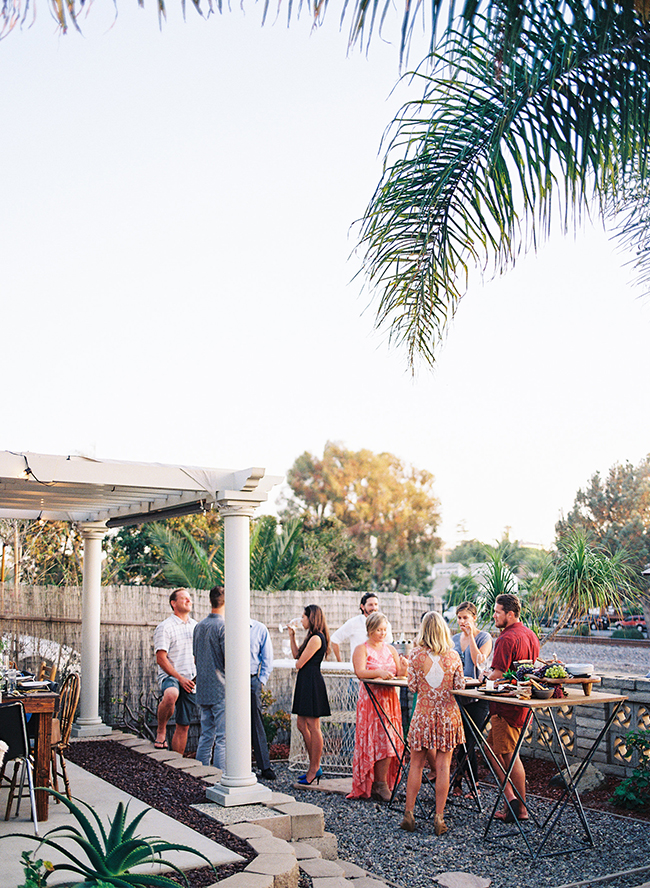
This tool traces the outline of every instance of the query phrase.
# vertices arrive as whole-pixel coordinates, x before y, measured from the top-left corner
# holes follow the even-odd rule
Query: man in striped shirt
[[[182,755],[185,750],[190,724],[196,713],[195,693],[196,689],[195,680],[196,672],[193,651],[193,634],[196,621],[189,616],[192,609],[191,597],[186,589],[173,589],[169,601],[173,614],[156,627],[153,639],[158,667],[158,679],[163,695],[157,711],[158,723],[155,747],[159,749],[167,749],[166,731],[168,721],[175,712],[176,725],[172,740],[172,749]]]

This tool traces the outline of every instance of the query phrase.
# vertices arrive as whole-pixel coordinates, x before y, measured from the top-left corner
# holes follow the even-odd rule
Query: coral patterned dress
[[[375,762],[391,757],[388,775],[388,786],[392,790],[399,771],[398,761],[391,739],[400,757],[404,750],[400,704],[397,688],[373,684],[372,689],[375,698],[390,720],[390,739],[380,721],[364,683],[360,681],[356,718],[356,731],[353,761],[353,777],[352,790],[347,798],[370,798],[374,775]],[[389,645],[385,644],[377,651],[366,643],[367,660],[366,668],[370,670],[384,669],[396,676],[396,665]]]
[[[461,712],[451,689],[463,689],[465,685],[462,662],[455,649],[440,655],[436,655],[421,647],[416,647],[410,655],[407,678],[409,690],[417,694],[417,703],[410,725],[408,737],[409,747],[414,750],[432,749],[448,752],[465,741]]]

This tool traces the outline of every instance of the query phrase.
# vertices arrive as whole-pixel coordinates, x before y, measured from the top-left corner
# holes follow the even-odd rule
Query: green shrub
[[[289,713],[283,710],[279,710],[274,713],[269,713],[268,709],[276,701],[271,692],[265,689],[261,691],[262,719],[268,745],[271,746],[275,739],[278,732],[283,731],[289,734],[291,727],[291,717]]]
[[[640,640],[644,634],[634,627],[624,627],[614,630],[612,634],[611,638]]]
[[[631,777],[625,778],[615,790],[611,800],[617,806],[632,809],[650,809],[650,730],[639,730],[630,732],[625,736],[626,749],[623,754],[626,759],[631,760],[634,750],[638,750],[638,764]]]

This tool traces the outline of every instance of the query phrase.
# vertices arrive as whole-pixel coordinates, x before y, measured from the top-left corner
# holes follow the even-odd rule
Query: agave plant
[[[95,811],[85,802],[78,800],[72,801],[54,790],[48,789],[51,794],[67,807],[80,827],[70,825],[57,827],[47,832],[43,838],[29,834],[10,834],[37,841],[40,847],[45,846],[55,849],[67,858],[67,862],[47,865],[48,874],[55,871],[70,872],[82,877],[81,881],[72,882],[74,888],[109,886],[117,888],[134,888],[138,886],[160,886],[166,888],[178,888],[177,883],[162,875],[133,873],[133,868],[145,864],[162,864],[176,871],[188,882],[183,872],[173,863],[161,856],[172,851],[186,851],[201,857],[212,867],[210,860],[197,850],[185,845],[168,842],[160,838],[135,836],[135,831],[144,816],[150,809],[146,808],[127,823],[128,806],[120,802],[107,832]],[[88,862],[52,838],[56,833],[58,838],[72,840],[84,854]],[[97,831],[90,819],[75,801],[86,807],[94,819]]]

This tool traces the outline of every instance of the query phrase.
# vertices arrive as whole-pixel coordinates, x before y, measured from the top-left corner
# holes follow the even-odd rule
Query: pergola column
[[[209,788],[206,794],[209,799],[225,806],[241,805],[267,801],[273,796],[269,788],[259,783],[251,768],[251,701],[250,656],[250,520],[259,501],[240,493],[216,501],[224,522],[225,552],[225,613],[226,633],[225,656],[226,688],[226,765],[220,783]]]
[[[107,531],[106,525],[100,521],[80,525],[83,542],[82,636],[81,651],[81,689],[78,713],[71,733],[77,737],[94,736],[108,734],[113,730],[104,724],[99,714],[100,625],[101,595],[101,548],[103,538]]]

